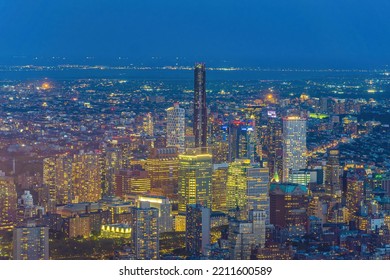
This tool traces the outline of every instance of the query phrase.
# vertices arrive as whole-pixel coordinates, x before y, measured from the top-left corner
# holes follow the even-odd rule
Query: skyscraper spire
[[[274,161],[274,174],[271,180],[271,182],[275,182],[278,183],[280,182],[280,178],[279,178],[277,166],[276,162],[276,158]]]

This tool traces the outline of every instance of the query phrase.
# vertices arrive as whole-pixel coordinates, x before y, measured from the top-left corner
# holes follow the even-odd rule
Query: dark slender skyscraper
[[[196,63],[194,73],[194,119],[193,130],[195,138],[195,147],[207,147],[207,117],[206,94],[206,78],[205,63]]]
[[[339,155],[339,151],[340,150],[332,149],[328,151],[328,158],[326,166],[325,177],[325,185],[327,194],[334,196],[342,197],[341,196],[340,176]]]
[[[193,255],[207,255],[210,248],[210,208],[207,208],[199,204],[190,204],[186,206],[186,248],[187,252]]]

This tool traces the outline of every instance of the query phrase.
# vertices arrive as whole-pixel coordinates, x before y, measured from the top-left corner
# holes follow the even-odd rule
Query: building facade
[[[175,103],[173,107],[171,107],[166,110],[167,114],[167,126],[166,130],[167,138],[167,147],[177,147],[179,153],[183,153],[185,150],[185,110],[182,108],[180,108],[178,103]]]
[[[307,164],[306,131],[306,119],[299,116],[290,116],[283,118],[283,182],[288,182],[288,177],[290,170],[296,170],[305,169]]]
[[[212,173],[212,155],[208,153],[203,153],[201,148],[197,148],[186,152],[187,153],[179,156],[179,211],[183,213],[186,212],[186,205],[191,204],[200,204],[206,207],[211,207],[211,195]]]
[[[207,114],[206,95],[206,69],[204,63],[196,63],[194,71],[194,110],[193,129],[193,133],[195,137],[195,147],[207,147],[207,122],[208,118]]]

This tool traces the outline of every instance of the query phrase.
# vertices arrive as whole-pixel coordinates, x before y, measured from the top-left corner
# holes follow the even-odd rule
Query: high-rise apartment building
[[[102,196],[101,179],[99,159],[99,155],[94,153],[82,153],[74,155],[72,165],[72,194],[73,202],[79,203],[82,202],[95,202],[99,200]]]
[[[65,204],[71,202],[71,189],[72,184],[71,180],[72,172],[72,158],[66,155],[61,155],[57,157],[49,158],[44,159],[43,170],[43,183],[48,186],[49,190],[50,199],[58,204]]]
[[[12,177],[7,177],[4,172],[0,171],[0,231],[4,230],[5,231],[11,231],[15,225],[16,219],[17,198],[16,187],[14,181]]]
[[[20,226],[16,227],[13,231],[13,260],[49,260],[49,228],[45,226],[40,226],[35,224],[35,222],[28,222],[27,226]]]
[[[57,175],[56,164],[56,160],[55,156],[50,158],[45,158],[43,161],[43,183],[48,190],[48,196],[47,200],[46,211],[50,212],[54,212],[55,211],[57,192],[56,173]]]
[[[174,106],[167,109],[167,127],[166,131],[167,135],[167,147],[177,147],[180,154],[185,151],[185,110],[179,107],[179,103],[175,103]]]
[[[158,209],[150,207],[150,203],[146,202],[141,202],[140,207],[132,209],[132,241],[134,248],[135,255],[137,260],[154,260],[159,259],[159,238],[158,213]]]

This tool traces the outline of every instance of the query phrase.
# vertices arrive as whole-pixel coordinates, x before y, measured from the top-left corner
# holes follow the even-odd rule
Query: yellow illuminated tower
[[[151,113],[147,113],[143,118],[143,124],[142,128],[144,133],[150,136],[154,136],[154,126],[153,117]]]
[[[63,204],[70,203],[71,180],[72,168],[72,158],[65,155],[61,155],[57,157],[45,158],[43,161],[43,183],[48,189],[49,193],[48,208],[47,210],[53,212],[56,204]]]
[[[107,148],[105,152],[104,169],[104,186],[103,191],[104,195],[108,195],[111,196],[114,194],[115,186],[115,175],[122,167],[122,154],[120,149],[118,148]]]
[[[100,172],[99,155],[94,153],[80,153],[73,156],[72,171],[72,194],[73,202],[77,203],[82,202],[95,202],[101,199],[102,193]]]
[[[227,186],[228,168],[228,164],[226,163],[223,163],[219,164],[214,164],[213,166],[212,185],[211,191],[212,197],[212,210],[215,211],[220,211],[226,213],[227,213],[227,207],[226,203],[227,197]]]
[[[151,155],[147,160],[146,168],[149,174],[151,181],[151,187],[153,192],[161,194],[165,196],[171,197],[175,194],[177,194],[178,178],[178,168],[179,162],[178,155],[176,147],[171,147],[167,148],[156,148],[152,149]]]
[[[240,159],[242,160],[237,160],[229,164],[228,172],[227,185],[227,192],[226,205],[228,210],[239,208],[240,209],[245,209],[247,202],[247,188],[245,166],[250,166],[250,160],[246,159]]]
[[[211,204],[211,194],[212,172],[212,155],[200,147],[193,149],[188,149],[185,154],[179,155],[179,211],[183,213],[186,212],[186,205],[191,204],[201,204],[202,206],[210,208]]]
[[[226,204],[228,210],[238,209],[247,211],[252,210],[264,210],[268,215],[269,209],[269,196],[268,192],[269,184],[269,173],[268,168],[262,168],[259,164],[251,163],[249,159],[239,159],[229,164],[227,184],[227,195]]]
[[[352,220],[356,220],[358,211],[361,203],[364,199],[364,179],[363,177],[353,173],[354,172],[348,172],[346,176],[346,205],[348,209],[349,215],[349,219]]]
[[[56,199],[58,204],[66,204],[71,202],[72,177],[72,157],[64,155],[57,158],[56,163],[56,174],[57,192],[56,190],[57,199]]]
[[[47,201],[47,205],[45,205],[46,211],[49,212],[55,212],[56,200],[57,185],[56,182],[56,158],[52,157],[54,158],[45,158],[43,161],[43,183],[48,190],[48,194],[49,194]]]
[[[16,188],[12,177],[5,177],[5,173],[0,171],[0,231],[11,231],[15,224],[16,219],[17,197]]]

